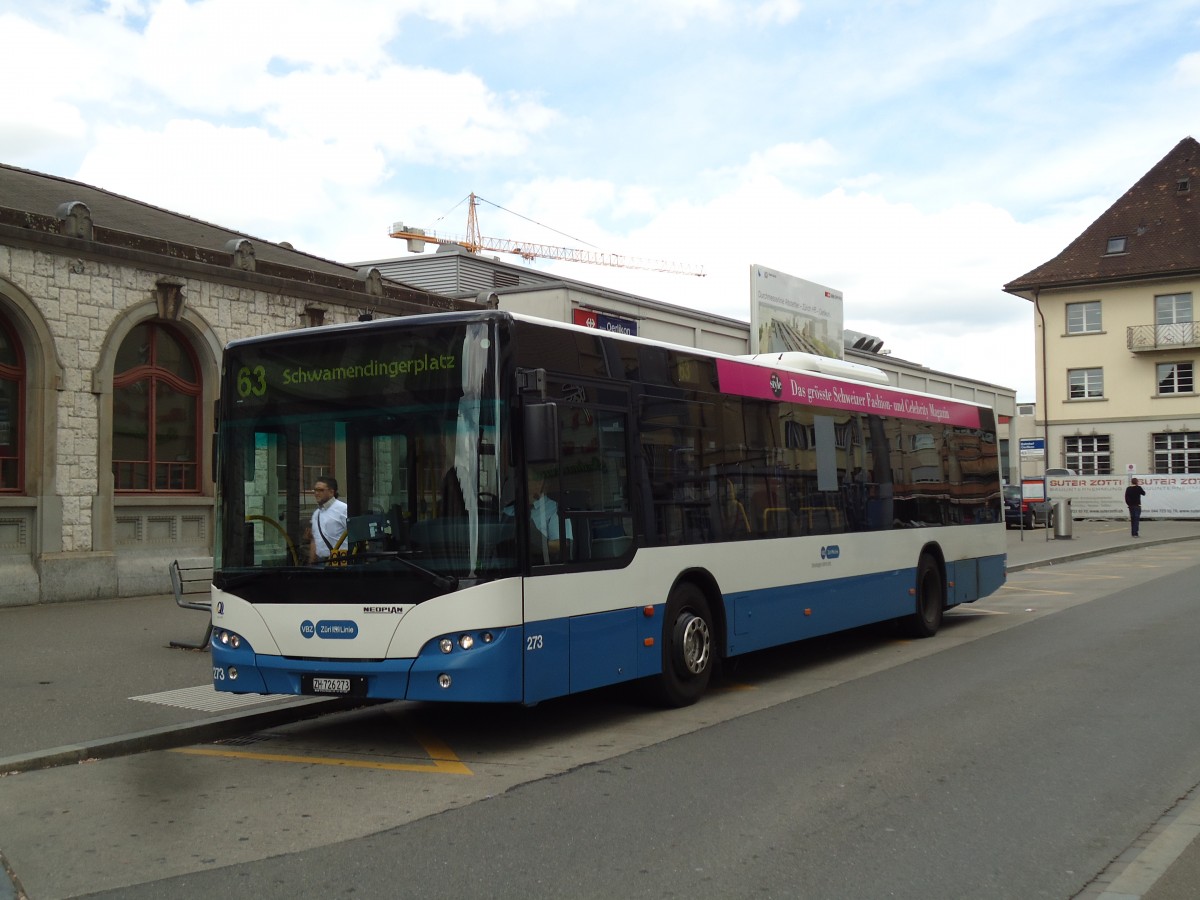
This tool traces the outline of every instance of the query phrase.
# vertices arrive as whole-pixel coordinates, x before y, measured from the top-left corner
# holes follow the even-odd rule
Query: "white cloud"
[[[10,14],[0,14],[0,34],[4,34],[4,52],[0,54],[0,83],[6,86],[0,108],[0,151],[5,161],[37,158],[43,154],[53,154],[61,144],[83,142],[88,130],[83,103],[102,95],[107,84],[100,51],[55,30]],[[111,32],[101,30],[101,38],[112,36]]]
[[[403,7],[408,14],[448,25],[462,34],[475,25],[494,31],[501,32],[533,26],[570,15],[580,8],[579,0],[411,0]]]
[[[1002,285],[1053,255],[1046,245],[1071,239],[1087,222],[1069,216],[1037,225],[1019,223],[1003,209],[978,202],[927,211],[874,194],[837,189],[815,197],[789,189],[765,173],[760,160],[774,156],[770,149],[752,157],[741,170],[724,172],[726,191],[702,204],[678,202],[662,205],[651,219],[616,244],[617,235],[587,235],[602,250],[705,266],[706,278],[561,264],[548,267],[568,277],[598,282],[614,288],[745,321],[749,318],[749,267],[755,262],[844,291],[846,325],[880,336],[895,354],[934,368],[1018,389],[1022,396],[1032,396],[1032,354],[1029,303],[1002,291]],[[581,218],[573,226],[604,217],[603,203],[616,203],[612,185],[558,182],[513,189],[513,196],[541,205],[551,217],[547,196],[562,204],[557,221],[570,221],[571,209]]]
[[[527,97],[493,92],[476,76],[464,73],[455,74],[391,65],[370,76],[352,72],[322,75],[295,73],[279,80],[273,89],[274,105],[263,118],[283,135],[324,140],[356,140],[376,145],[395,162],[450,164],[486,155],[490,157],[512,156],[525,150],[532,139],[555,123],[556,112]]]
[[[1027,0],[971,6],[951,2],[848,4],[835,0],[665,0],[661,3],[582,4],[575,0],[367,0],[337,5],[315,0],[121,0],[27,4],[0,0],[0,81],[22,86],[0,102],[0,160],[82,180],[223,225],[344,261],[400,255],[404,245],[386,236],[396,219],[462,234],[470,190],[527,218],[482,208],[483,234],[555,244],[586,242],[603,251],[705,266],[704,280],[615,268],[562,266],[564,274],[737,318],[748,318],[748,266],[760,263],[844,290],[847,323],[867,323],[896,353],[931,366],[1017,387],[1033,380],[1022,355],[961,353],[971,335],[996,335],[1007,347],[1029,323],[1028,306],[1000,286],[1052,257],[1186,134],[1199,134],[1193,100],[1200,73],[1194,1]]]
[[[341,190],[361,188],[377,182],[384,168],[384,158],[370,146],[351,142],[331,143],[314,140],[281,141],[262,129],[224,127],[191,119],[168,122],[161,132],[147,133],[138,129],[100,128],[94,146],[82,163],[79,174],[81,180],[205,220],[272,239],[285,239],[299,224],[327,218]]]
[[[1200,85],[1200,51],[1183,55],[1176,64],[1175,71],[1176,78],[1181,86],[1193,89]]]
[[[799,17],[804,9],[804,4],[798,0],[768,0],[754,6],[749,13],[750,20],[761,25],[785,25]]]

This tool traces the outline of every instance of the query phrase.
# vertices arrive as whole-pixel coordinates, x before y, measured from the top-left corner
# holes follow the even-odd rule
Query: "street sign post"
[[[1023,438],[1019,440],[1019,451],[1021,460],[1045,460],[1045,442],[1044,438]]]

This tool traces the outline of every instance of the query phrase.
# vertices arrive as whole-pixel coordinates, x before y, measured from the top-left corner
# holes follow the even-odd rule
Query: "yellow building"
[[[1170,152],[1056,257],[1004,286],[1006,291],[1034,302],[1037,395],[1035,430],[1045,440],[1046,468],[1062,467],[1081,475],[1200,473],[1200,395],[1196,393],[1195,366],[1200,344],[1194,321],[1194,298],[1200,287],[1200,143],[1188,136]]]

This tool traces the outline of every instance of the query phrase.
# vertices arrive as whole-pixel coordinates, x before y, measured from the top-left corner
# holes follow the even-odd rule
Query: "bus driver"
[[[322,476],[315,481],[312,491],[318,507],[313,512],[310,529],[308,530],[309,546],[308,561],[310,565],[328,563],[333,549],[339,549],[347,530],[347,504],[338,498],[337,491],[338,487],[336,479],[330,476]]]
[[[530,541],[535,564],[539,558],[544,563],[559,561],[562,548],[558,504],[545,493],[545,476],[531,470],[529,474],[530,508],[530,522],[531,526]],[[514,505],[510,503],[504,507],[503,514],[511,518],[515,517]],[[572,538],[570,521],[565,524],[565,538],[569,542]]]

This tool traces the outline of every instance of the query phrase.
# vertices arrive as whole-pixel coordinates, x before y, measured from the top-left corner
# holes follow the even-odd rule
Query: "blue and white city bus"
[[[875,622],[898,619],[913,636],[933,636],[946,609],[996,591],[1005,579],[1005,542],[995,417],[988,407],[891,388],[878,370],[843,366],[860,378],[822,374],[839,363],[814,357],[751,360],[491,310],[424,315],[304,330],[233,342],[225,353],[219,417],[218,514],[213,596],[215,688],[221,691],[529,704],[614,683],[642,680],[664,704],[694,703],[723,658]],[[349,517],[329,560],[310,563],[307,542],[316,479],[335,477]]]

